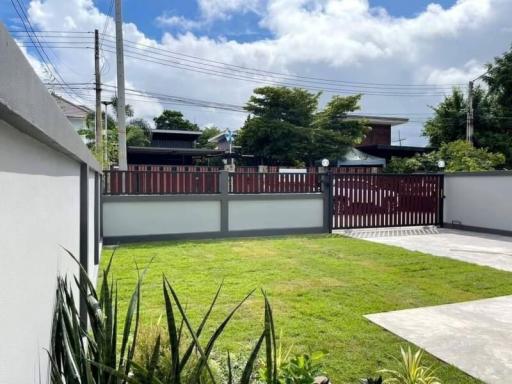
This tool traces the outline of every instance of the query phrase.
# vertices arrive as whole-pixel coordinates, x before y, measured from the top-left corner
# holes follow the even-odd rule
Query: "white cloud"
[[[426,73],[426,83],[433,84],[465,84],[481,75],[486,70],[483,64],[475,60],[470,60],[461,67],[452,67],[444,69],[432,69]]]
[[[201,27],[204,23],[201,21],[199,21],[188,19],[182,16],[169,16],[165,14],[160,16],[156,18],[157,23],[161,26],[177,27],[186,30],[190,30],[195,29]]]
[[[198,0],[198,5],[203,17],[207,20],[222,19],[228,18],[233,13],[257,12],[261,7],[262,1],[254,0]]]
[[[261,15],[260,27],[269,29],[273,37],[245,43],[190,33],[191,21],[183,18],[172,19],[168,22],[183,26],[188,32],[177,34],[165,33],[160,41],[149,38],[134,24],[128,22],[124,27],[126,39],[169,50],[241,66],[300,75],[367,83],[430,84],[464,83],[478,72],[482,65],[509,48],[512,37],[508,15],[512,14],[512,3],[508,0],[459,0],[452,7],[444,9],[438,5],[430,5],[415,17],[407,18],[392,17],[381,8],[371,8],[367,0],[270,0],[266,1],[214,0],[198,0],[204,20],[229,18],[233,13],[256,11]],[[186,97],[243,105],[257,84],[177,69],[126,57],[126,78],[134,88]],[[89,30],[96,28],[102,30],[106,17],[95,8],[92,0],[32,0],[29,13],[33,23],[43,30]],[[428,105],[436,104],[440,100],[440,96],[420,97],[379,96],[367,95],[363,97],[363,112],[395,113],[399,115],[429,112]],[[91,81],[93,72],[91,51],[58,50],[56,62],[67,81]],[[167,107],[180,109],[187,117],[201,125],[213,124],[223,127],[238,128],[245,118],[243,114],[222,111],[167,105]],[[402,136],[410,138],[407,145],[424,142],[419,137],[420,123],[416,122],[400,128]],[[159,111],[162,105],[134,100],[135,111],[148,118]],[[108,64],[103,75],[104,81],[115,84],[115,58],[106,52]],[[113,33],[112,20],[108,32]]]

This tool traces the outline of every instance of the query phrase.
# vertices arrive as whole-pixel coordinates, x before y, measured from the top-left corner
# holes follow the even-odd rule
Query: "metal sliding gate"
[[[406,175],[376,174],[334,174],[330,176],[331,180],[332,229],[339,229],[383,227],[430,225],[441,225],[443,212],[443,175],[437,174]]]

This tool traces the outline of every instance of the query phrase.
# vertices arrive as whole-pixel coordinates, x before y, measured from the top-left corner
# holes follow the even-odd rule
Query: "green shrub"
[[[427,367],[422,364],[423,354],[423,350],[418,350],[414,354],[409,346],[405,352],[403,348],[401,348],[401,355],[402,359],[397,361],[399,367],[395,370],[386,369],[379,371],[390,376],[384,380],[384,383],[395,384],[441,384],[440,380],[434,375],[434,371],[431,367]]]
[[[183,382],[208,384],[217,382],[247,384],[256,382],[259,351],[264,348],[264,375],[266,383],[311,384],[316,373],[320,372],[316,356],[300,355],[288,360],[277,345],[272,310],[266,294],[262,291],[264,300],[264,322],[261,335],[255,343],[248,357],[243,359],[238,355],[227,354],[225,359],[213,354],[215,345],[236,312],[254,292],[251,292],[235,306],[207,339],[205,344],[199,342],[199,337],[204,338],[203,332],[220,294],[222,285],[218,289],[198,327],[193,327],[176,292],[164,275],[162,281],[162,290],[165,302],[165,317],[166,327],[161,326],[159,321],[156,325],[140,329],[141,285],[145,272],[140,273],[130,300],[126,313],[122,319],[118,309],[117,287],[109,275],[113,254],[102,276],[101,288],[98,293],[84,269],[80,267],[80,276],[75,283],[84,300],[85,318],[81,317],[73,296],[73,289],[65,278],[58,278],[50,351],[51,381],[56,384],[78,383],[83,384],[179,384]],[[123,333],[119,344],[117,337],[119,324],[122,320]]]

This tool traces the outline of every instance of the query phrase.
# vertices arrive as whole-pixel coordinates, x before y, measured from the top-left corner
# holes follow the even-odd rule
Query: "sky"
[[[127,88],[239,106],[247,101],[255,87],[282,82],[291,85],[308,86],[314,93],[322,89],[321,108],[334,94],[362,93],[360,113],[410,118],[410,122],[393,128],[393,139],[406,138],[402,145],[426,145],[426,140],[421,134],[423,122],[431,115],[431,106],[438,104],[453,86],[462,86],[485,71],[484,65],[510,48],[512,41],[512,29],[509,16],[512,12],[512,1],[508,0],[291,0],[150,0],[123,0],[126,80]],[[46,48],[52,66],[67,83],[90,83],[93,79],[92,34],[76,34],[96,29],[114,35],[114,24],[109,11],[112,0],[0,0],[0,19],[10,31],[23,30],[23,25],[12,4],[22,7],[35,30],[47,32],[46,40],[75,41],[75,48]],[[238,111],[171,104],[131,95],[127,97],[137,116],[150,120],[165,108],[179,109],[189,119],[202,127],[214,125],[223,128],[239,129],[247,115]],[[111,52],[113,46],[107,35],[102,41],[102,81],[109,90],[116,84],[115,58]],[[23,47],[29,60],[44,81],[52,81],[34,48]],[[73,96],[92,106],[92,90],[76,90]],[[49,31],[67,31],[51,38]],[[136,42],[138,51],[130,51]]]

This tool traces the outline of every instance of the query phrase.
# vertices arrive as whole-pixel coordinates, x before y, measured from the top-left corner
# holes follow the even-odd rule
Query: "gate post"
[[[439,203],[439,213],[438,211],[439,219],[439,226],[440,228],[444,227],[444,203],[445,199],[444,190],[444,173],[439,176],[440,177],[439,186],[439,198],[438,196]]]
[[[323,227],[324,231],[328,233],[332,233],[332,222],[333,218],[332,209],[332,202],[333,198],[332,191],[332,175],[330,171],[326,173],[320,173],[321,179],[321,183],[322,187],[324,207],[323,222]]]
[[[229,203],[228,199],[229,195],[229,172],[222,169],[219,173],[219,181],[220,203],[220,231],[223,236],[227,235],[229,231]]]

